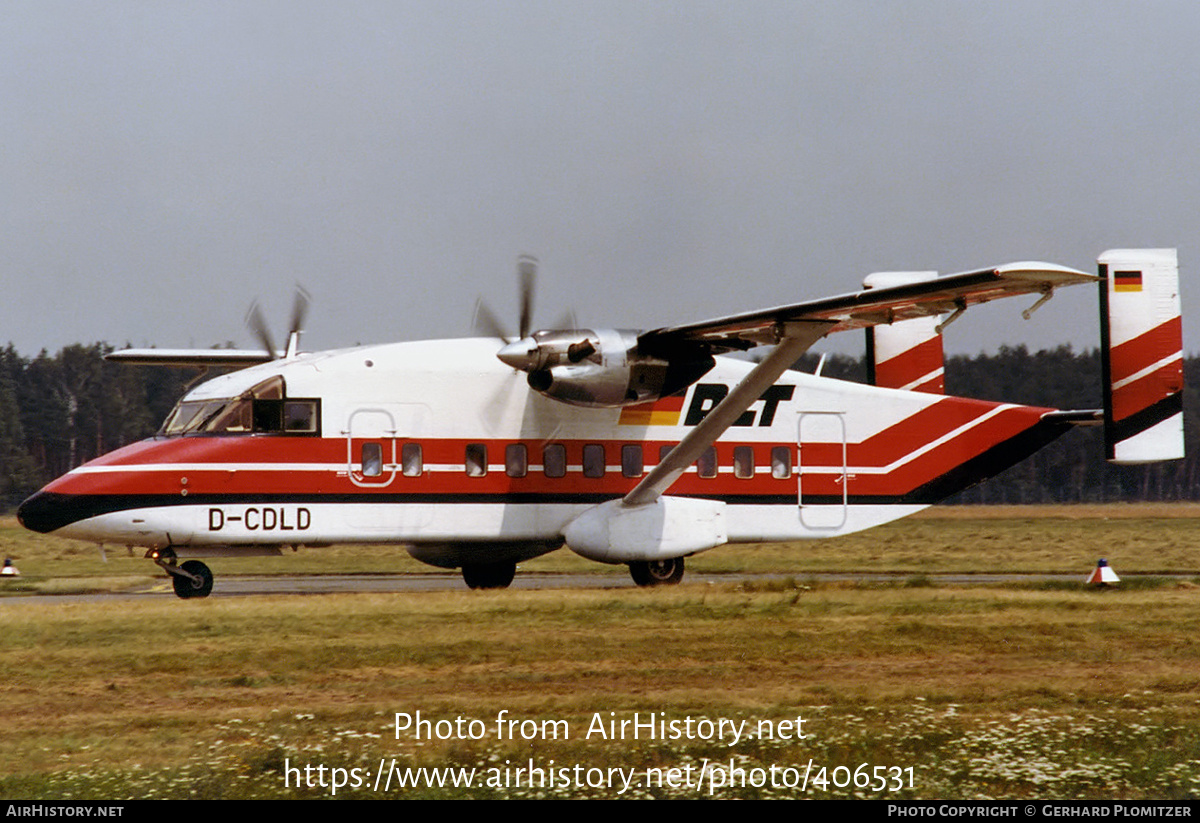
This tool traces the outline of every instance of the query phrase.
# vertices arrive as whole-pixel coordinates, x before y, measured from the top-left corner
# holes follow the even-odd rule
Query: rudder
[[[1184,457],[1182,341],[1177,253],[1175,249],[1122,249],[1106,251],[1098,260],[1100,279],[1101,349],[1104,386],[1105,441],[1108,461],[1118,464],[1136,464]]]

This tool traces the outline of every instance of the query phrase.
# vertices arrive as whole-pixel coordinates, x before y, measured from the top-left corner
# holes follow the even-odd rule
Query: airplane
[[[1097,275],[1047,263],[1016,263],[939,277],[929,272],[874,273],[859,292],[642,332],[614,329],[531,329],[533,260],[521,259],[522,302],[518,336],[509,339],[486,306],[477,315],[491,336],[410,342],[303,353],[298,344],[306,300],[298,298],[287,346],[277,351],[256,308],[249,319],[264,344],[260,351],[130,349],[109,355],[116,362],[236,368],[193,386],[178,403],[156,435],[81,465],[29,497],[17,511],[22,525],[36,532],[139,547],[167,573],[179,598],[207,597],[213,587],[213,572],[198,558],[269,553],[341,543],[402,543],[419,562],[460,570],[470,588],[504,588],[513,580],[517,563],[565,547],[596,562],[625,565],[641,587],[678,583],[687,557],[727,544],[824,538],[860,531],[910,515],[1011,466],[1076,425],[1104,425],[1107,459],[1124,465],[1183,457],[1181,314],[1175,249],[1117,249],[1100,255]],[[1104,409],[1062,410],[945,396],[941,331],[973,306],[1003,297],[1037,296],[1026,318],[1059,288],[1090,283],[1099,287]],[[871,385],[842,381],[789,369],[812,344],[831,333],[866,328]],[[728,355],[759,348],[768,353],[756,362]]]

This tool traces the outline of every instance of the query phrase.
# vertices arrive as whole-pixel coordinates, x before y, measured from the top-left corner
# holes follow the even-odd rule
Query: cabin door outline
[[[836,411],[800,411],[797,417],[797,490],[800,523],[806,528],[813,530],[837,530],[846,524],[848,510],[848,488],[847,443],[845,413]],[[840,454],[840,467],[836,461],[831,465],[823,465],[814,456],[814,448],[818,443],[823,446],[836,445]],[[835,486],[840,490],[840,501],[830,503],[828,494],[817,496],[815,489],[828,483],[827,479],[832,473]],[[809,447],[810,458],[806,460],[806,443]]]
[[[351,412],[347,425],[347,468],[349,478],[354,485],[365,488],[377,488],[389,486],[396,476],[398,465],[396,452],[397,434],[395,419],[389,410],[382,408],[360,408]]]

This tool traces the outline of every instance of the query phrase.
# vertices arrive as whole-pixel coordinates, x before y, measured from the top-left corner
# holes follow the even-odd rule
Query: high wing
[[[719,353],[777,344],[777,349],[757,366],[621,501],[626,508],[652,505],[708,446],[714,442],[810,345],[829,333],[952,312],[949,322],[969,307],[998,298],[1040,293],[1039,305],[1050,297],[1056,287],[1099,281],[1098,276],[1047,263],[1015,263],[994,268],[952,275],[906,285],[867,290],[814,301],[725,317],[687,325],[652,330],[639,336],[639,346],[661,351],[702,344]]]
[[[298,351],[302,327],[311,298],[306,290],[297,283],[286,347],[284,351],[277,350],[258,302],[253,302],[246,316],[246,324],[262,342],[262,348],[254,350],[214,349],[128,349],[107,354],[105,359],[115,362],[134,365],[185,366],[199,368],[205,371],[210,368],[229,368],[238,369],[293,357]]]
[[[760,345],[774,345],[784,336],[779,330],[786,324],[796,322],[817,322],[829,324],[827,333],[857,329],[913,318],[963,312],[967,307],[1000,298],[1039,293],[1045,300],[1057,287],[1099,281],[1097,276],[1057,265],[1037,262],[1021,262],[977,271],[949,275],[913,284],[867,290],[791,305],[733,315],[690,324],[652,330],[639,335],[639,344],[649,350],[668,350],[679,345],[707,343],[715,353],[744,350]]]
[[[266,350],[204,349],[127,349],[110,353],[104,356],[106,360],[131,365],[186,366],[205,368],[243,368],[268,362],[284,356],[282,352],[273,357]]]

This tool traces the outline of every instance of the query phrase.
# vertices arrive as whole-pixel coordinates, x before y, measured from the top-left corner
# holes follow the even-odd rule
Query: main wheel
[[[684,557],[655,561],[645,561],[633,562],[629,564],[631,575],[635,583],[639,586],[645,587],[677,584],[682,580],[684,572]]]
[[[184,571],[199,578],[198,582],[175,574],[171,576],[175,594],[181,598],[202,598],[208,596],[211,592],[213,584],[213,575],[205,563],[195,560],[189,560],[181,564],[180,568]]]
[[[472,589],[499,589],[508,588],[515,576],[515,562],[492,564],[468,564],[463,566],[461,571],[465,583]]]

